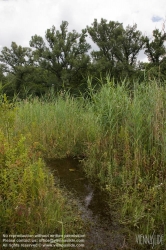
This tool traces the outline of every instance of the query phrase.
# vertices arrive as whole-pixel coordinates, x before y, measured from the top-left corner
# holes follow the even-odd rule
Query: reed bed
[[[67,94],[64,96],[60,96],[50,101],[45,102],[45,100],[34,99],[31,101],[27,101],[21,102],[17,111],[17,120],[15,126],[15,131],[18,132],[29,133],[30,131],[33,136],[33,141],[39,142],[42,147],[46,157],[62,158],[67,156],[74,155],[84,154],[85,146],[87,141],[93,141],[99,133],[99,129],[96,123],[95,114],[91,111],[87,112],[85,105],[85,103],[82,99],[76,100]]]
[[[106,84],[102,84],[101,88],[97,93],[90,87],[88,97],[73,98],[67,93],[61,93],[56,96],[52,94],[51,98],[39,98],[28,99],[16,104],[16,108],[14,112],[14,118],[11,113],[9,116],[13,126],[3,125],[3,130],[6,137],[17,136],[21,134],[26,136],[25,147],[30,147],[33,152],[35,152],[35,157],[48,157],[61,158],[69,156],[76,156],[82,159],[84,169],[88,177],[94,181],[109,194],[109,205],[111,209],[117,210],[118,220],[127,228],[141,234],[151,234],[155,231],[156,234],[166,234],[166,229],[165,225],[166,217],[166,129],[166,93],[165,86],[161,86],[154,81],[140,83],[142,84],[134,83],[132,90],[129,90],[126,82],[116,85],[111,81],[108,78]]]
[[[154,232],[161,234],[165,234],[166,208],[166,183],[165,179],[166,175],[166,163],[165,152],[166,146],[165,142],[166,134],[166,96],[165,87],[158,86],[156,82],[145,82],[139,85],[135,84],[133,91],[129,91],[124,84],[116,86],[109,82],[101,88],[101,91],[93,96],[93,108],[102,131],[100,140],[92,146],[87,149],[87,161],[85,161],[85,168],[89,177],[98,179],[101,185],[110,195],[110,204],[113,208],[116,203],[119,208],[119,215],[121,223],[128,227],[137,231],[142,234],[146,234]]]

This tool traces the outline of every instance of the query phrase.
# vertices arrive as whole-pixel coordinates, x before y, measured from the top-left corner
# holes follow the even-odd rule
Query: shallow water
[[[53,159],[47,160],[47,165],[51,170],[56,178],[58,177],[60,182],[60,186],[65,188],[71,192],[74,196],[77,203],[78,209],[83,219],[89,221],[90,228],[88,232],[86,232],[85,247],[82,249],[104,250],[113,250],[122,247],[124,238],[123,237],[119,230],[119,226],[115,222],[107,204],[107,198],[106,194],[102,192],[92,184],[89,182],[84,173],[81,165],[78,160],[71,158],[66,158],[64,159]]]

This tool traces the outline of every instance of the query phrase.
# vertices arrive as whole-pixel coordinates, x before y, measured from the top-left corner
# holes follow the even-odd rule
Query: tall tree
[[[5,82],[6,79],[4,73],[4,65],[2,64],[0,64],[0,81],[1,83]]]
[[[121,48],[120,49],[122,54],[120,58],[119,56],[119,60],[124,63],[125,62],[129,65],[133,66],[136,63],[137,57],[138,54],[143,47],[145,43],[145,38],[139,30],[137,30],[137,24],[135,24],[132,26],[128,25],[123,31],[123,33],[121,37],[119,38],[121,46]]]
[[[6,88],[6,91],[10,96],[12,92],[13,94],[13,89],[20,97],[24,97],[28,92],[31,93],[39,95],[44,93],[47,89],[48,85],[48,71],[46,70],[41,69],[39,63],[35,63],[36,57],[35,59],[31,48],[27,47],[18,46],[15,42],[12,42],[11,47],[10,49],[6,47],[3,48],[1,52],[0,59],[2,71],[7,73],[6,81],[10,82],[9,83]],[[9,84],[11,88],[9,90]]]
[[[102,18],[100,23],[98,23],[97,19],[95,19],[91,27],[87,27],[89,33],[91,38],[96,45],[98,46],[99,50],[95,51],[92,51],[91,56],[92,54],[93,62],[95,63],[99,62],[101,69],[107,68],[106,69],[106,70],[111,67],[113,68],[116,64],[117,59],[118,47],[118,38],[122,35],[123,29],[122,23],[111,21],[107,24],[107,20],[103,19]]]
[[[12,42],[11,47],[11,49],[4,47],[3,48],[1,52],[0,59],[1,65],[3,65],[3,71],[14,75],[15,76],[16,92],[19,92],[22,84],[24,83],[24,77],[27,73],[29,74],[32,70],[31,64],[32,62],[32,52],[30,48],[18,46],[15,42]]]
[[[47,29],[45,36],[45,40],[41,37],[36,35],[31,38],[30,45],[31,47],[35,48],[34,55],[37,64],[41,65],[42,68],[46,69],[50,72],[55,76],[57,80],[57,84],[62,85],[64,83],[71,87],[74,83],[77,85],[82,78],[82,74],[86,72],[89,61],[90,63],[90,58],[87,52],[91,46],[86,42],[86,38],[87,34],[86,30],[84,29],[81,34],[77,33],[74,29],[72,32],[68,32],[68,22],[64,21],[60,26],[60,30],[56,30],[54,25],[51,29]]]
[[[159,31],[159,29],[155,29],[153,32],[153,38],[146,37],[145,52],[146,56],[147,55],[149,62],[147,69],[148,69],[148,73],[150,78],[156,78],[160,80],[165,80],[166,78],[166,48],[165,44],[166,40],[166,34],[165,30]]]
[[[165,56],[166,54],[166,47],[164,43],[165,43],[166,39],[166,33],[158,30],[159,29],[155,29],[153,32],[153,36],[152,41],[150,38],[146,37],[145,52],[146,56],[147,55],[150,62],[155,64],[159,64]]]
[[[130,75],[130,72],[134,69],[136,62],[137,56],[141,49],[142,49],[145,42],[144,38],[141,32],[137,30],[137,25],[135,24],[132,26],[128,26],[124,30],[122,23],[112,21],[108,22],[103,18],[99,24],[97,21],[97,19],[95,19],[91,27],[88,27],[88,31],[94,43],[96,43],[99,49],[98,51],[92,51],[92,57],[94,62],[98,64],[102,70],[111,72],[113,76],[117,77],[118,76],[122,76],[122,72],[124,75]]]

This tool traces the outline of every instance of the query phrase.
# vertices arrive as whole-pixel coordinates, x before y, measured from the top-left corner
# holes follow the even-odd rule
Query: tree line
[[[93,77],[93,85],[97,84],[97,79],[104,77],[107,74],[117,82],[127,79],[131,85],[135,80],[141,82],[147,77],[152,80],[155,79],[160,82],[165,82],[166,78],[166,33],[163,27],[161,31],[158,29],[153,30],[153,37],[144,36],[137,28],[137,24],[130,26],[124,27],[122,23],[107,20],[102,18],[99,23],[96,18],[90,27],[89,25],[79,33],[75,30],[68,32],[68,21],[62,21],[59,30],[54,26],[46,30],[44,38],[37,35],[32,36],[29,43],[30,47],[23,47],[12,42],[10,48],[4,46],[0,55],[0,74],[1,90],[11,96],[15,94],[21,97],[32,93],[39,96],[47,92],[50,87],[56,91],[67,90],[74,94],[83,93],[87,90],[87,77]],[[138,55],[142,50],[148,58],[148,63],[138,62]],[[88,36],[97,46],[97,50],[92,50],[92,46],[87,41]]]

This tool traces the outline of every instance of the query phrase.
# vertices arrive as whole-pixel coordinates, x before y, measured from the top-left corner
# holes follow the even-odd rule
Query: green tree
[[[6,47],[3,48],[1,52],[0,59],[2,71],[6,73],[7,74],[6,79],[8,82],[7,87],[6,85],[5,90],[10,96],[15,93],[19,95],[21,97],[25,97],[28,93],[40,95],[40,94],[45,92],[47,88],[48,84],[48,74],[47,70],[43,70],[39,65],[34,62],[34,56],[31,48],[19,46],[14,42],[12,42],[11,47],[10,49]]]
[[[166,48],[164,44],[166,40],[166,33],[161,31],[161,32],[157,29],[156,28],[153,32],[153,36],[152,41],[150,38],[146,37],[145,52],[148,58],[150,63],[153,63],[159,65],[159,64],[165,56],[166,52]]]
[[[158,30],[160,29],[155,29],[153,32],[153,39],[146,37],[145,52],[146,56],[147,55],[149,62],[147,69],[148,71],[149,78],[152,79],[154,78],[160,80],[165,80],[166,78],[166,48],[165,44],[166,38],[166,33],[164,30],[160,31]]]
[[[137,58],[138,54],[143,47],[145,43],[145,38],[139,30],[137,30],[137,24],[135,24],[132,26],[128,25],[123,31],[123,33],[121,37],[119,39],[119,46],[122,46],[120,47],[119,48],[119,57],[117,53],[117,55],[119,62],[121,62],[124,67],[125,70],[128,74],[129,76],[136,68]]]
[[[74,29],[72,32],[68,32],[68,22],[64,21],[60,26],[60,30],[56,30],[54,25],[51,29],[47,29],[45,36],[45,40],[41,37],[37,35],[32,36],[30,43],[31,47],[35,48],[33,53],[35,61],[35,63],[39,65],[43,68],[47,70],[54,76],[55,80],[55,84],[60,87],[64,85],[67,87],[73,88],[71,87],[77,88],[82,79],[87,69],[90,59],[89,55],[87,53],[91,46],[86,42],[86,38],[87,34],[86,30],[84,29],[81,34],[77,33]]]
[[[11,47],[11,49],[10,49],[4,46],[1,52],[0,59],[1,65],[3,65],[3,71],[7,73],[13,74],[15,77],[15,88],[17,93],[20,91],[22,86],[24,82],[24,78],[27,73],[30,74],[32,71],[32,51],[30,48],[18,46],[15,42],[12,42]]]
[[[4,74],[4,65],[2,64],[0,64],[0,82],[2,83],[6,82],[6,78]]]
[[[134,71],[136,63],[137,56],[141,49],[142,49],[145,42],[144,38],[141,32],[137,30],[137,25],[135,24],[132,26],[127,26],[125,30],[122,23],[112,21],[108,22],[103,18],[99,24],[97,21],[97,19],[95,19],[91,27],[87,27],[89,33],[94,43],[98,46],[99,50],[91,52],[92,55],[94,66],[104,73],[109,72],[116,78],[128,76]]]
[[[121,23],[117,22],[111,21],[107,24],[107,20],[103,19],[102,18],[100,23],[97,22],[97,19],[95,19],[91,27],[87,27],[88,31],[89,34],[93,42],[98,46],[98,50],[94,51],[91,52],[93,63],[95,70],[95,72],[97,68],[99,72],[104,74],[109,71],[113,72],[117,62],[118,40],[119,36],[121,36],[123,31],[123,27]]]

